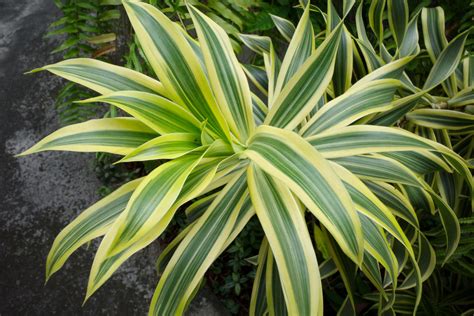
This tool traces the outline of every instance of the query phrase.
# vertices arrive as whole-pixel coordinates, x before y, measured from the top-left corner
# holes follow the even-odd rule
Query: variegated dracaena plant
[[[363,2],[359,6],[355,13],[356,29],[352,35],[353,41],[348,37],[345,51],[347,60],[351,60],[341,72],[345,78],[351,78],[353,71],[358,79],[371,72],[378,71],[390,64],[403,63],[417,55],[417,60],[430,60],[426,64],[432,63],[428,76],[419,78],[411,71],[400,70],[399,74],[403,89],[398,89],[391,107],[385,111],[366,116],[360,123],[382,126],[398,126],[431,140],[436,141],[455,151],[472,165],[474,145],[474,59],[471,53],[465,50],[465,46],[470,30],[466,30],[448,42],[445,33],[444,11],[441,7],[431,8],[423,8],[419,6],[410,14],[407,0],[373,0],[368,9],[369,26],[367,29],[363,16]],[[472,188],[463,180],[463,176],[443,170],[425,173],[424,179],[447,205],[451,207],[457,217],[471,217],[473,211]],[[430,268],[426,279],[434,269],[436,261],[444,263],[457,264],[460,260],[459,255],[452,256],[454,248],[442,248],[444,244],[438,242],[443,237],[443,230],[430,227],[429,236],[436,249],[436,259],[432,250],[424,259]],[[399,182],[399,190],[411,203],[419,217],[437,211],[436,200],[414,187]],[[416,291],[405,291],[395,302],[393,308],[395,313],[405,312],[416,306]],[[460,239],[459,226],[457,221],[450,222],[442,218],[438,226],[444,226],[446,232],[453,237],[452,241]],[[335,91],[343,94],[351,86],[347,85]],[[420,41],[419,26],[420,19],[423,41]],[[453,229],[449,234],[448,225]],[[466,176],[470,177],[470,172],[466,171]],[[379,301],[377,297],[373,297],[375,302]]]
[[[166,265],[150,305],[150,315],[182,314],[196,292],[209,266],[236,237],[252,216],[257,215],[265,233],[260,251],[250,310],[253,315],[288,313],[292,315],[323,315],[322,279],[339,270],[349,292],[343,308],[353,309],[351,277],[358,266],[380,292],[380,311],[390,309],[397,289],[415,288],[419,303],[422,283],[432,268],[432,248],[421,231],[413,203],[397,185],[402,185],[433,201],[433,213],[437,212],[445,225],[448,257],[454,250],[459,240],[457,219],[452,209],[420,176],[438,170],[460,174],[472,188],[472,179],[463,159],[446,146],[398,128],[365,124],[363,119],[394,107],[394,93],[402,88],[400,76],[411,56],[390,63],[366,75],[354,84],[348,71],[353,57],[346,55],[352,40],[342,20],[354,3],[347,0],[339,16],[330,4],[327,35],[317,48],[310,18],[310,3],[304,3],[304,12],[297,27],[275,16],[274,21],[290,43],[281,64],[269,38],[247,35],[241,39],[264,58],[266,68],[244,67],[237,60],[228,37],[219,26],[192,6],[189,11],[197,32],[198,42],[153,6],[138,2],[125,2],[125,8],[147,58],[160,81],[128,69],[89,59],[71,59],[41,68],[95,90],[102,95],[84,102],[105,102],[115,105],[133,117],[99,119],[65,127],[46,137],[23,154],[52,150],[107,152],[124,156],[120,162],[156,160],[166,160],[144,178],[129,182],[86,210],[60,233],[53,245],[47,260],[47,278],[56,272],[76,249],[94,238],[104,235],[92,265],[86,297],[93,294],[125,260],[160,236],[181,206],[193,201],[186,211],[191,223],[160,256],[159,263]],[[263,99],[251,92],[245,73],[266,95]],[[317,259],[312,235],[318,247],[328,254]]]

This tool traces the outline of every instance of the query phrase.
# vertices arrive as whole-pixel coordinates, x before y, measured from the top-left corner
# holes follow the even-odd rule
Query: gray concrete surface
[[[82,307],[88,274],[97,242],[88,249],[82,248],[77,251],[60,271],[44,286],[45,259],[56,234],[82,210],[98,199],[96,192],[100,184],[93,173],[91,162],[93,156],[88,154],[57,152],[42,153],[22,158],[12,157],[59,127],[53,104],[55,94],[64,81],[46,73],[23,75],[25,71],[57,61],[59,57],[49,53],[57,43],[43,38],[47,26],[60,15],[52,0],[0,0],[0,215],[0,315],[140,315],[145,314],[157,280],[153,267],[158,250],[155,244],[136,255],[123,266],[111,280]],[[223,312],[208,290],[200,293],[190,308],[190,315],[217,315]]]

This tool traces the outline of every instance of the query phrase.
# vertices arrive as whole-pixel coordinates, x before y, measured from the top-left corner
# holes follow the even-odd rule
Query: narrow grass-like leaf
[[[333,167],[337,174],[342,180],[352,199],[358,212],[369,218],[379,226],[383,228],[402,243],[407,250],[413,254],[413,251],[409,241],[404,232],[386,205],[371,190],[372,189],[367,186],[356,176],[346,169],[338,165],[334,164]]]
[[[249,79],[258,89],[261,92],[265,95],[268,95],[268,85],[269,85],[268,81],[267,74],[264,68],[257,66],[256,66],[249,64],[244,64],[246,65],[242,65],[244,71]]]
[[[257,269],[252,289],[252,292],[250,300],[249,315],[252,316],[264,316],[267,310],[266,285],[266,264],[268,248],[268,242],[265,237],[262,241],[259,251]]]
[[[160,95],[167,96],[167,92],[160,82],[140,73],[127,68],[110,64],[97,60],[85,58],[68,59],[55,64],[48,65],[32,71],[33,72],[43,70],[47,70],[54,74],[76,83],[83,85],[101,94],[107,94],[115,91],[130,90],[141,91],[151,93],[156,93]]]
[[[280,68],[277,79],[274,93],[274,97],[277,98],[281,91],[295,74],[312,54],[314,49],[314,36],[313,29],[309,15],[310,11],[309,6],[307,6],[297,26],[293,37],[292,37],[285,55]]]
[[[230,40],[224,30],[213,21],[198,10],[192,6],[189,6],[191,16],[198,34],[201,45],[210,83],[218,105],[232,132],[238,137],[241,142],[245,142],[253,130],[254,126],[252,111],[252,101],[247,79],[243,70],[233,51]]]
[[[419,42],[418,25],[418,15],[416,15],[410,21],[406,28],[406,32],[399,46],[399,57],[402,58],[407,56],[414,55],[418,54],[419,50],[420,50],[418,42]],[[405,2],[406,5],[406,1]]]
[[[360,118],[370,114],[378,112],[390,107],[390,103],[397,88],[400,87],[400,81],[392,79],[382,79],[380,80],[370,81],[366,83],[350,89],[345,93],[329,102],[322,107],[300,131],[303,136],[307,137],[328,129],[346,126]]]
[[[456,130],[460,130],[474,126],[474,115],[457,111],[450,110],[428,109],[418,109],[411,112],[406,115],[407,119],[413,122],[418,125],[431,128],[438,129]]]
[[[151,140],[138,147],[120,160],[119,162],[144,161],[166,159],[174,159],[182,156],[198,148],[199,146],[199,138],[196,134],[180,133],[174,133],[161,136]]]
[[[351,83],[353,68],[353,43],[351,34],[344,25],[341,33],[341,37],[336,56],[333,80],[334,95],[337,96],[342,95],[350,87]],[[328,22],[327,35],[342,21],[332,1],[328,1]],[[345,6],[347,1],[344,1]]]
[[[423,187],[424,183],[420,182],[417,175],[410,170],[409,168],[395,160],[381,155],[374,154],[372,155],[363,155],[337,158],[332,160],[333,161],[344,167],[362,179],[396,183],[401,183],[409,185]]]
[[[197,284],[219,253],[237,219],[238,215],[248,193],[245,174],[239,173],[224,189],[194,226],[176,250],[161,278],[152,300],[149,315],[182,314],[188,298],[192,293]]]
[[[280,275],[270,246],[267,250],[267,255],[265,275],[266,284],[265,288],[266,292],[268,315],[274,316],[278,315],[285,316],[289,315],[286,305],[285,298],[285,294],[281,285]]]
[[[114,228],[110,233],[115,235],[112,243],[108,252],[108,257],[120,252],[147,234],[154,224],[159,222],[176,200],[187,178],[194,168],[200,161],[203,156],[198,154],[173,160],[161,165],[147,176],[134,193],[126,209],[120,219],[114,224]]]
[[[461,58],[464,51],[464,45],[469,34],[469,30],[460,34],[453,39],[440,54],[437,59],[432,68],[427,78],[423,87],[423,90],[428,90],[438,85],[448,78],[456,70]]]
[[[43,151],[54,150],[84,152],[104,152],[121,155],[126,155],[138,146],[158,136],[155,132],[139,121],[132,118],[106,118],[93,120],[64,127],[54,132],[37,143],[29,149],[19,155],[21,156]]]
[[[383,16],[386,3],[386,0],[373,0],[370,5],[368,14],[369,18],[369,24],[379,41],[379,43],[381,43],[383,39],[383,32],[384,34],[383,25]]]
[[[48,280],[50,276],[61,268],[72,253],[82,245],[106,233],[114,221],[125,208],[133,192],[143,179],[141,178],[130,182],[122,186],[84,211],[67,226],[66,226],[56,238],[48,255],[46,266],[46,277]]]
[[[295,27],[292,22],[286,19],[270,14],[271,17],[273,22],[280,33],[283,37],[283,38],[289,42],[291,41],[295,32]]]
[[[409,13],[408,2],[405,0],[388,0],[388,19],[390,28],[396,42],[399,47],[403,41],[407,27],[409,17]]]
[[[92,267],[89,280],[86,299],[92,295],[101,285],[103,285],[120,266],[125,261],[136,252],[144,248],[161,235],[168,225],[179,207],[190,200],[195,198],[202,194],[209,185],[215,176],[219,166],[224,161],[221,159],[210,159],[204,158],[199,165],[194,168],[184,185],[174,205],[167,211],[165,215],[159,222],[155,223],[150,232],[139,241],[135,243],[120,253],[108,258],[107,253],[113,240],[114,236],[113,232],[106,234],[97,251]]]
[[[345,157],[355,155],[374,153],[417,150],[437,150],[438,144],[401,129],[366,125],[359,125],[357,126],[349,126],[335,130],[331,130],[309,137],[308,140],[324,157],[329,158]]]
[[[335,54],[340,40],[340,34],[342,30],[342,24],[340,24],[324,41],[301,66],[281,92],[275,99],[266,119],[265,124],[283,128],[292,129],[298,125],[305,116],[309,113],[316,102],[320,99],[327,87],[332,77],[334,69]]]
[[[250,195],[258,217],[268,240],[277,264],[289,314],[298,314],[303,315],[322,314],[322,292],[319,273],[319,269],[313,269],[317,265],[317,261],[303,215],[299,212],[294,211],[299,207],[292,194],[286,186],[278,180],[274,179],[254,165],[250,165],[248,171],[248,180]]]
[[[84,100],[78,103],[89,102],[106,102],[118,107],[141,121],[161,134],[175,133],[184,132],[200,134],[200,122],[189,112],[177,104],[165,98],[153,94],[135,91],[120,91],[95,98]]]

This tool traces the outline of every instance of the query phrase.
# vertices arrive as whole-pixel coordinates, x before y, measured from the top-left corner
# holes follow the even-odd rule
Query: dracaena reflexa
[[[233,51],[230,39],[220,26],[192,6],[187,7],[198,36],[196,40],[154,7],[140,2],[124,2],[127,13],[145,54],[159,81],[131,70],[88,59],[72,59],[41,68],[97,91],[100,96],[82,102],[100,101],[117,106],[133,117],[99,119],[66,127],[53,133],[24,153],[28,154],[45,150],[97,151],[123,155],[122,161],[165,160],[145,177],[129,182],[86,210],[58,235],[47,259],[47,278],[61,267],[75,249],[94,238],[104,236],[95,257],[89,279],[87,297],[93,294],[125,260],[160,236],[177,212],[186,212],[190,223],[159,257],[157,265],[165,267],[150,305],[151,315],[182,314],[192,299],[208,268],[235,238],[253,216],[257,216],[265,234],[258,257],[258,266],[250,309],[250,314],[277,314],[285,310],[292,315],[323,315],[323,291],[321,281],[338,269],[349,293],[341,308],[353,308],[354,300],[351,276],[360,268],[380,294],[381,310],[390,308],[398,288],[416,288],[416,302],[420,299],[422,281],[431,273],[434,257],[430,244],[420,229],[418,217],[408,191],[428,201],[433,211],[438,210],[444,222],[457,222],[453,211],[421,176],[439,170],[464,176],[470,186],[472,180],[466,173],[466,163],[448,147],[398,128],[378,126],[368,123],[369,119],[396,107],[395,93],[402,88],[401,75],[412,54],[388,64],[368,74],[353,84],[352,71],[353,40],[344,24],[344,17],[354,2],[344,2],[342,17],[330,5],[327,34],[317,47],[310,17],[310,3],[304,3],[304,13],[296,27],[282,18],[273,17],[278,28],[290,42],[281,63],[270,38],[242,34],[243,42],[264,58],[265,67],[241,65]],[[448,233],[448,255],[456,248],[458,236]],[[248,80],[253,81],[265,99],[251,91]],[[313,244],[325,246],[326,252],[317,251]]]
[[[371,2],[368,12],[370,22],[368,28],[363,18],[364,5],[360,4],[355,13],[356,19],[356,31],[353,35],[359,53],[354,54],[354,64],[364,67],[353,67],[357,77],[374,74],[394,63],[402,63],[408,58],[412,58],[423,50],[427,53],[415,57],[420,65],[424,57],[423,67],[427,68],[426,75],[420,77],[419,70],[398,69],[403,88],[397,92],[392,108],[365,118],[365,123],[381,126],[398,126],[425,138],[443,145],[454,151],[466,161],[473,161],[473,130],[474,117],[472,107],[474,100],[474,60],[465,47],[470,31],[466,30],[448,40],[446,36],[444,13],[442,7],[430,8],[417,7],[413,13],[409,11],[408,0],[377,0]],[[463,181],[463,177],[471,177],[471,171],[465,166],[453,166],[460,173],[452,173],[443,168],[424,175],[424,180],[430,185],[432,192],[426,195],[418,189],[402,184],[400,190],[420,216],[431,213],[439,213],[439,220],[435,227],[431,227],[430,240],[436,251],[437,262],[450,265],[450,258],[459,258],[453,255],[460,238],[460,228],[457,217],[472,216],[472,185]],[[402,293],[411,297],[409,301],[403,302],[404,298],[391,298],[395,302],[392,310],[396,312],[416,306],[415,293],[410,290]],[[416,169],[416,161],[405,159],[405,163]],[[439,237],[444,229],[446,237],[441,243]],[[445,161],[451,164],[450,157]],[[376,41],[368,40],[375,37]],[[397,153],[398,159],[403,158]],[[435,266],[433,259],[431,267]]]

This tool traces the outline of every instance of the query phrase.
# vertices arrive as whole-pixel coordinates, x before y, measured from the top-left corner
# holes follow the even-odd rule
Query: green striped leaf
[[[336,53],[340,38],[340,34],[342,30],[342,25],[339,25],[324,41],[301,66],[274,101],[266,118],[265,124],[283,128],[292,129],[298,125],[301,121],[311,110],[314,105],[321,97],[325,91],[332,77]]]
[[[448,44],[445,34],[445,21],[444,12],[441,7],[437,7],[433,8],[423,8],[421,12],[423,34],[424,36],[424,42],[428,53],[430,57],[432,62],[435,63],[441,53]]]
[[[261,92],[265,95],[268,95],[268,81],[267,74],[264,68],[257,66],[256,66],[249,64],[244,64],[243,66],[242,64],[243,69],[247,76],[250,80],[258,89]]]
[[[334,96],[341,96],[351,85],[352,74],[353,70],[353,43],[351,34],[344,25],[341,37],[336,56],[333,80]],[[341,19],[332,1],[328,1],[328,23],[327,34],[334,30],[341,21]],[[347,5],[347,1],[344,1],[344,5]],[[352,7],[353,2],[350,6]]]
[[[188,176],[200,161],[202,157],[202,154],[196,156],[192,155],[176,159],[161,165],[148,175],[133,194],[127,207],[120,219],[115,223],[113,228],[110,233],[115,235],[108,251],[108,255],[111,256],[120,252],[137,241],[146,234],[153,228],[153,224],[159,222],[166,214],[178,197],[181,190]]]
[[[444,170],[448,172],[453,172],[452,168],[441,158],[435,154],[429,151],[423,150],[416,151],[409,151],[395,152],[383,153],[382,155],[389,157],[403,164],[414,172],[418,174],[424,174],[431,173],[437,171]]]
[[[361,230],[352,202],[347,192],[327,161],[303,139],[295,133],[267,126],[260,126],[249,142],[249,147],[244,153],[264,171],[285,182],[288,186],[331,233],[347,255],[356,262],[360,262],[362,245]]]
[[[374,81],[380,79],[400,79],[406,66],[414,59],[414,56],[408,56],[396,60],[386,64],[382,66],[382,64],[368,74],[356,82],[353,86],[353,88],[359,86],[363,85],[371,81]]]
[[[229,38],[223,29],[210,19],[204,15],[190,4],[189,9],[192,18],[199,38],[210,83],[218,105],[232,132],[238,137],[241,142],[244,142],[252,132],[254,127],[252,112],[252,104],[250,91],[245,74],[240,64],[235,55]]]
[[[174,133],[161,136],[153,139],[140,146],[122,158],[119,162],[144,161],[164,159],[174,159],[182,156],[198,148],[199,146],[199,138],[196,134],[180,133]]]
[[[141,91],[151,93],[155,93],[168,97],[168,93],[160,82],[144,75],[140,73],[127,68],[113,65],[97,60],[85,58],[77,58],[63,61],[36,69],[31,72],[35,72],[43,70],[47,70],[54,74],[76,83],[83,85],[101,94],[107,94],[115,91],[130,90]]]
[[[388,273],[392,282],[392,289],[394,292],[397,286],[398,268],[398,264],[397,260],[383,231],[370,219],[364,215],[359,213],[360,219],[363,226],[365,241],[364,245],[368,253],[375,258],[377,262],[381,263]]]
[[[390,28],[393,36],[398,47],[400,47],[405,35],[407,28],[409,16],[409,11],[408,4],[406,0],[388,0],[388,19]]]
[[[426,237],[422,232],[418,232],[418,252],[416,260],[414,267],[418,269],[418,274],[416,269],[407,274],[406,278],[399,287],[400,290],[404,290],[409,288],[421,286],[421,282],[424,282],[431,275],[434,270],[436,266],[436,255],[434,250],[430,243]],[[416,299],[419,301],[419,297]]]
[[[272,44],[270,37],[248,34],[239,34],[239,37],[243,43],[245,45],[250,49],[260,55],[271,53],[270,52]]]
[[[383,228],[402,243],[409,252],[413,254],[413,251],[411,245],[402,229],[388,208],[389,204],[384,202],[376,196],[376,192],[372,192],[373,188],[370,188],[363,183],[359,178],[345,168],[333,163],[333,167],[337,174],[342,180],[353,201],[358,212],[369,218],[379,226]],[[398,203],[397,197],[392,197],[389,195],[393,202]],[[382,189],[383,194],[386,194]]]
[[[114,221],[125,208],[133,192],[143,179],[141,178],[130,182],[122,186],[98,202],[94,204],[84,211],[75,219],[70,224],[65,227],[55,239],[47,258],[46,267],[46,279],[50,278],[52,274],[59,270],[64,264],[71,254],[82,245],[106,233]]]
[[[143,50],[153,69],[162,82],[173,101],[186,107],[201,122],[206,120],[211,131],[223,139],[230,139],[228,127],[216,103],[205,73],[202,68],[198,57],[177,24],[168,19],[163,13],[151,5],[138,2],[126,2],[124,5],[131,23],[141,44]]]
[[[109,103],[123,110],[136,118],[156,131],[160,134],[177,133],[181,132],[200,134],[200,122],[189,112],[177,104],[165,98],[152,94],[136,91],[120,91],[113,93],[81,101],[78,103],[93,102],[102,102]]]
[[[252,292],[250,300],[249,315],[252,316],[264,316],[267,310],[266,285],[266,264],[268,248],[268,242],[264,236],[259,250],[258,257],[257,269],[252,289]]]
[[[268,85],[268,99],[267,103],[270,109],[274,102],[274,96],[275,86],[281,63],[274,49],[272,41],[269,37],[265,36],[250,35],[244,34],[239,34],[239,37],[245,45],[258,54],[263,55],[265,67],[267,75]]]
[[[420,49],[418,42],[419,42],[418,25],[418,15],[415,15],[411,20],[406,28],[406,32],[399,46],[399,57],[401,58],[412,55],[416,55],[419,53]]]
[[[438,208],[440,218],[445,231],[446,237],[446,255],[444,259],[443,264],[447,262],[454,253],[459,243],[461,235],[461,230],[460,225],[458,219],[456,215],[449,205],[440,197],[437,194],[433,193],[431,195],[437,208]]]
[[[121,155],[126,155],[135,148],[152,139],[158,135],[155,132],[136,119],[130,118],[105,118],[93,120],[64,127],[54,132],[40,141],[29,149],[19,155],[21,156],[48,150],[63,151],[90,152],[104,152]]]
[[[248,194],[245,174],[240,173],[221,191],[209,208],[197,222],[176,250],[162,276],[154,294],[150,308],[149,315],[161,315],[182,314],[188,298],[193,292],[198,283],[219,253],[237,219],[242,206]]]
[[[252,96],[253,112],[255,123],[257,126],[262,124],[268,112],[268,108],[260,98],[254,94]]]
[[[303,14],[296,28],[294,35],[291,39],[280,68],[276,82],[274,96],[276,99],[282,90],[312,54],[314,50],[314,36],[313,29],[309,15],[310,11],[309,6],[306,6]]]
[[[460,130],[474,126],[474,115],[457,111],[450,110],[430,109],[418,109],[411,112],[406,115],[407,119],[416,124],[422,126],[437,129]]]
[[[369,9],[368,18],[369,16],[369,24],[379,41],[379,43],[381,43],[383,39],[383,32],[384,34],[383,25],[383,16],[386,3],[386,0],[375,0],[371,2]]]
[[[280,275],[270,246],[267,250],[267,255],[265,275],[266,284],[265,288],[267,301],[268,315],[277,316],[275,315],[288,316],[288,310],[286,306],[285,297],[281,284]]]
[[[324,228],[322,231],[322,237],[324,237],[324,242],[327,248],[331,258],[339,273],[342,279],[352,306],[355,305],[354,297],[356,285],[355,286],[355,281],[357,270],[357,266],[347,257],[334,240],[328,233]]]
[[[460,107],[474,104],[474,87],[469,87],[460,91],[450,99],[447,101],[448,105],[449,106],[454,108],[456,107]]]
[[[366,23],[364,20],[363,11],[363,3],[361,2],[358,7],[356,13],[356,24],[358,43],[362,44],[363,47],[369,52],[376,56],[375,50],[374,49],[367,35],[367,32],[365,27]],[[369,66],[369,71],[374,69],[371,69]]]
[[[433,64],[436,64],[442,52],[448,45],[445,28],[445,18],[443,9],[439,6],[434,8],[423,8],[422,13],[422,25],[425,45],[428,53]],[[458,84],[457,77],[459,78],[460,82],[463,80],[461,70],[456,68],[456,74],[451,76],[450,78],[442,83],[444,89],[448,95],[453,96],[456,92]]]
[[[394,215],[404,220],[414,227],[419,229],[419,224],[417,215],[410,202],[407,197],[391,185],[382,182],[368,181],[364,181],[364,184],[370,189],[373,194],[375,194],[380,201],[385,204]]]
[[[192,223],[187,226],[168,244],[165,249],[161,251],[156,263],[156,269],[158,274],[161,275],[164,271],[172,256],[182,240],[183,240],[195,224],[195,222],[190,222]]]
[[[319,269],[314,269],[317,264],[316,258],[303,214],[293,211],[298,208],[297,202],[288,188],[279,181],[274,179],[254,165],[250,165],[248,171],[248,182],[251,198],[260,222],[261,223],[277,264],[289,314],[309,315],[316,314],[322,314],[322,292],[319,273]]]
[[[374,154],[369,156],[367,155],[354,156],[337,158],[332,160],[333,161],[344,167],[362,179],[396,183],[401,183],[409,185],[422,187],[424,184],[420,182],[417,175],[410,170],[409,168],[393,159],[380,155]]]
[[[452,74],[453,74],[460,62],[462,55],[464,51],[464,45],[469,34],[469,30],[460,34],[453,39],[440,54],[436,60],[427,78],[423,87],[423,90],[428,90],[438,85],[444,81]]]
[[[149,233],[140,240],[118,254],[108,257],[107,254],[114,237],[114,232],[108,232],[103,239],[95,256],[90,275],[87,291],[86,299],[90,297],[98,288],[105,283],[120,266],[124,262],[131,256],[148,245],[161,235],[172,219],[175,213],[180,206],[204,193],[206,189],[211,183],[221,165],[226,165],[222,159],[209,159],[205,158],[201,160],[200,164],[196,166],[188,177],[182,188],[176,201],[161,220],[155,223]]]
[[[352,88],[342,95],[334,99],[323,106],[300,131],[300,134],[306,137],[316,134],[328,129],[346,126],[360,118],[370,114],[382,111],[390,107],[390,103],[397,88],[400,87],[400,81],[392,79],[382,79],[380,80],[370,81],[366,83]]]
[[[286,41],[290,42],[292,39],[295,32],[295,27],[292,22],[286,19],[270,14],[270,18],[271,17],[273,22],[280,33]]]
[[[373,153],[391,152],[417,150],[448,150],[445,147],[399,128],[393,128],[378,126],[362,125],[344,127],[337,130],[330,130],[307,138],[310,144],[322,154],[326,158],[334,158]]]
[[[392,102],[392,108],[377,115],[372,119],[368,122],[372,125],[387,126],[392,126],[401,119],[409,112],[414,109],[422,97],[425,93],[425,91],[421,91],[414,94],[411,94],[405,97],[400,98]]]

